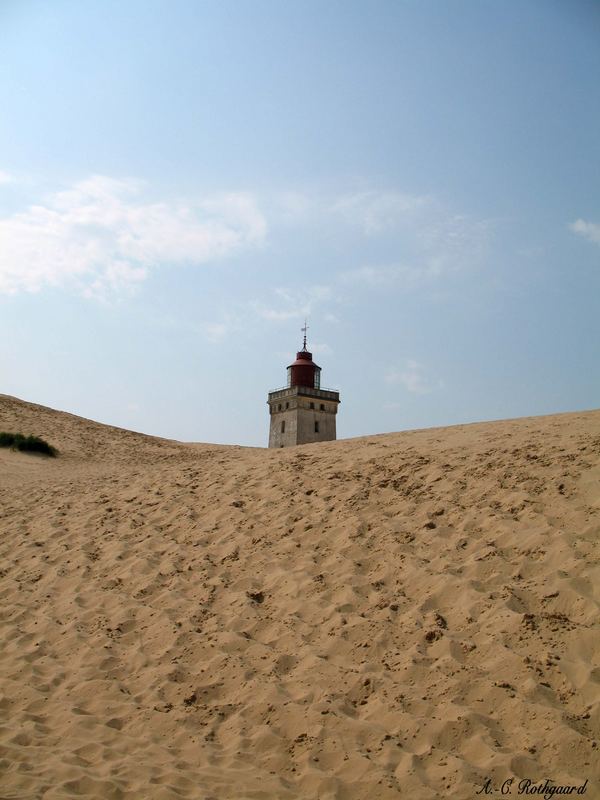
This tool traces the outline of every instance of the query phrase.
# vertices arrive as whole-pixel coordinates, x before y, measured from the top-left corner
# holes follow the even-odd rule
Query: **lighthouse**
[[[312,360],[312,353],[307,350],[306,322],[302,330],[304,334],[302,351],[297,352],[295,361],[287,367],[287,387],[268,392],[268,402],[270,417],[269,448],[276,448],[292,446],[308,443],[336,440],[336,418],[338,406],[340,402],[338,391],[321,388],[321,368]]]

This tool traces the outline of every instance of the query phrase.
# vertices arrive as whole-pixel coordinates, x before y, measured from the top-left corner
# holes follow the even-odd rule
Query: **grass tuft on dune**
[[[0,432],[0,447],[5,447],[24,452],[38,453],[54,457],[57,455],[57,450],[39,437],[32,435],[25,435],[18,433]]]

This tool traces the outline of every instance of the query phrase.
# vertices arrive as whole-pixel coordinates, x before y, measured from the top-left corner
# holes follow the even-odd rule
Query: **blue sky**
[[[105,0],[39,2],[10,0],[0,5],[0,391],[123,427],[178,439],[265,446],[268,432],[267,391],[285,384],[285,367],[301,344],[300,327],[308,317],[310,347],[323,370],[322,385],[341,390],[338,437],[599,407],[600,389],[600,3],[574,0],[316,2]]]

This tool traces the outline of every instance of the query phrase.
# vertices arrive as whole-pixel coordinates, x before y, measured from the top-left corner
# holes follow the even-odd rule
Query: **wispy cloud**
[[[410,266],[402,264],[391,264],[387,265],[375,266],[367,265],[354,269],[345,271],[340,274],[340,278],[344,284],[359,284],[372,287],[389,287],[401,283],[406,286],[414,284],[422,277],[422,272]]]
[[[310,351],[317,355],[332,355],[333,351],[331,347],[326,343],[314,342],[310,341]]]
[[[310,316],[316,306],[330,299],[332,295],[331,287],[323,285],[316,285],[307,290],[295,290],[287,288],[278,288],[273,291],[273,296],[267,305],[260,303],[255,303],[255,309],[259,316],[265,319],[277,322],[282,322],[294,319],[301,320]]]
[[[387,383],[392,384],[401,384],[408,392],[416,394],[429,394],[435,387],[431,380],[428,379],[425,367],[420,363],[413,359],[408,359],[403,368],[391,367],[387,372],[384,378]],[[438,387],[442,383],[438,381]]]
[[[569,224],[569,228],[575,233],[582,236],[592,242],[596,244],[600,245],[600,224],[596,223],[588,222],[582,219],[579,219],[574,222]]]
[[[227,193],[201,198],[192,204],[181,202],[144,202],[143,184],[130,180],[117,180],[103,176],[94,176],[65,191],[56,193],[42,203],[30,206],[26,211],[0,219],[0,292],[37,291],[47,286],[73,286],[86,296],[102,296],[133,287],[145,278],[149,269],[162,265],[198,264],[218,260],[245,248],[259,245],[265,240],[267,228],[266,222],[253,195],[246,193]]]
[[[341,199],[334,207],[343,212],[346,222],[352,224],[369,238],[385,237],[400,258],[389,263],[382,262],[368,263],[340,273],[342,282],[377,287],[397,285],[411,287],[426,281],[480,266],[488,253],[491,236],[491,222],[453,212],[433,197],[408,195],[399,193],[382,193],[367,192]]]
[[[216,344],[221,342],[230,334],[233,327],[230,320],[219,322],[211,322],[203,323],[201,326],[202,333],[209,342]]]
[[[13,176],[9,173],[5,171],[1,170],[0,171],[0,185],[12,183],[14,180]]]
[[[387,230],[396,228],[398,225],[411,219],[423,208],[431,203],[428,198],[395,191],[382,192],[372,191],[361,192],[342,195],[331,204],[331,211],[351,224],[360,226],[365,234],[372,236],[382,233]]]

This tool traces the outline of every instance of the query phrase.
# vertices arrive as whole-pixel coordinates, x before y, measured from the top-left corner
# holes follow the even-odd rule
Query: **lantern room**
[[[318,389],[320,388],[320,378],[321,368],[313,362],[311,353],[304,349],[301,351],[297,352],[295,361],[287,367],[287,387],[300,386]]]

